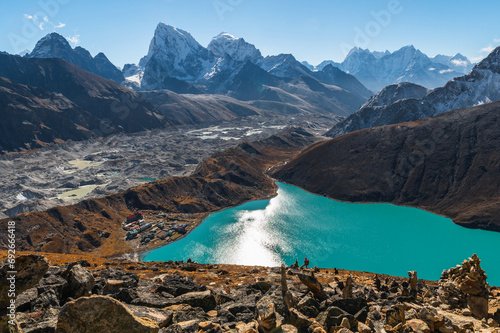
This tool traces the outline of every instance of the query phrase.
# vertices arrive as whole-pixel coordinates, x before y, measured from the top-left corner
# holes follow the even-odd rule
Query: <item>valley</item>
[[[102,196],[122,191],[150,181],[176,176],[186,176],[192,173],[198,164],[216,152],[232,147],[243,141],[254,141],[268,137],[291,125],[302,125],[319,136],[337,121],[338,117],[298,115],[294,117],[254,117],[206,127],[200,126],[189,126],[167,129],[161,129],[133,134],[116,134],[105,138],[58,144],[34,151],[21,154],[16,153],[0,156],[0,175],[3,181],[0,185],[0,191],[6,194],[0,198],[0,217],[12,216],[23,213],[45,210],[57,206],[72,204],[83,199]]]

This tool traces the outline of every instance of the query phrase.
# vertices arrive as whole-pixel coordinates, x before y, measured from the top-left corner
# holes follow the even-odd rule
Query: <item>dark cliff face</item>
[[[279,180],[299,186],[309,191],[341,200],[365,202],[385,202],[418,207],[451,217],[455,222],[465,226],[500,231],[500,154],[498,148],[500,144],[500,102],[448,112],[435,117],[413,122],[367,129],[347,134],[315,145],[275,172],[274,176]]]
[[[15,83],[42,89],[65,98],[97,120],[97,123],[92,123],[87,130],[92,131],[98,136],[104,136],[119,132],[133,132],[162,127],[168,124],[158,113],[154,106],[143,100],[139,95],[112,81],[90,73],[70,63],[60,59],[42,59],[24,58],[7,55],[0,55],[0,76],[6,78]],[[45,124],[50,128],[50,124]]]

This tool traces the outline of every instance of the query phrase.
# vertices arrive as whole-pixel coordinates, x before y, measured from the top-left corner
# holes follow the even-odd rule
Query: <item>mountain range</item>
[[[372,51],[355,47],[348,54],[343,62],[339,63],[329,60],[324,61],[317,66],[313,66],[306,62],[301,63],[312,71],[321,71],[326,65],[331,65],[353,75],[371,90],[376,92],[389,85],[404,82],[409,82],[421,85],[430,88],[434,88],[442,86],[448,81],[456,77],[468,73],[472,68],[471,62],[464,56],[459,53],[453,56],[438,55],[432,58],[430,58],[412,45],[408,45],[392,53],[388,51],[382,52]]]
[[[140,60],[139,65],[126,65],[126,81],[136,89],[147,91],[166,89],[179,93],[200,93],[223,94],[239,99],[251,102],[260,107],[282,113],[293,109],[308,112],[317,112],[347,115],[353,112],[371,96],[371,92],[367,89],[353,76],[330,68],[321,72],[312,72],[302,65],[291,55],[283,55],[263,57],[257,48],[243,39],[224,33],[215,37],[206,48],[202,46],[186,31],[161,23],[156,28],[147,55]]]
[[[347,117],[333,128],[327,135],[333,136],[368,127],[420,119],[450,110],[498,100],[499,71],[494,68],[498,49],[466,75],[446,82],[450,78],[468,71],[471,65],[468,59],[459,54],[452,57],[440,55],[430,58],[412,46],[404,47],[395,52],[375,52],[354,48],[341,64],[328,60],[315,67],[299,62],[291,53],[264,57],[254,45],[226,33],[215,36],[206,48],[201,45],[187,32],[160,22],[155,30],[147,55],[137,64],[126,64],[121,72],[101,53],[93,57],[82,47],[72,48],[64,37],[53,32],[40,40],[32,51],[22,57],[1,54],[6,58],[0,65],[0,76],[9,80],[9,85],[19,84],[60,95],[94,117],[79,123],[72,120],[75,128],[91,130],[99,128],[98,135],[105,135],[122,131],[130,132],[167,126],[215,122],[261,114],[270,116],[311,113],[333,114]],[[123,96],[130,96],[142,106],[145,116],[134,113],[124,121],[113,109],[113,105],[120,102]],[[7,148],[37,146],[35,136],[31,135],[29,142],[4,144]],[[371,80],[385,86],[375,96],[363,83]],[[54,135],[53,140],[73,139],[65,135]],[[52,129],[52,125],[33,119],[39,128],[43,124]],[[122,83],[112,86],[106,79]],[[430,90],[438,82],[445,86]],[[424,86],[409,82],[424,81]],[[55,57],[69,62],[56,62]],[[57,101],[54,110],[63,102]],[[130,89],[141,92],[134,94]],[[13,97],[7,94],[5,100]]]
[[[83,48],[78,46],[73,49],[64,37],[56,33],[52,33],[47,35],[38,41],[33,51],[25,55],[26,57],[33,58],[59,58],[67,61],[92,73],[114,81],[121,84],[124,80],[122,72],[110,62],[106,56],[102,53],[98,53],[95,57],[91,56],[90,52]]]
[[[334,126],[327,134],[332,137],[369,127],[412,121],[436,115],[446,111],[474,106],[475,105],[484,104],[500,100],[500,47],[498,47],[472,69],[467,75],[453,79],[442,87],[431,90],[411,84],[403,84],[388,86],[375,95],[356,112]]]

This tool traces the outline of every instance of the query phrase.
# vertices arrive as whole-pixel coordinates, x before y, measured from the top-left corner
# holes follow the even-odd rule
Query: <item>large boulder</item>
[[[59,314],[56,331],[58,333],[93,333],[97,332],[116,333],[126,332],[131,333],[156,333],[159,329],[158,325],[153,321],[149,319],[136,317],[124,304],[108,296],[93,296],[91,297],[82,297],[63,306]]]
[[[431,332],[429,326],[423,321],[419,319],[411,319],[405,324],[411,329],[410,332],[423,333],[429,333]]]
[[[92,289],[93,289],[95,280],[92,274],[88,269],[83,267],[79,264],[75,264],[69,269],[65,275],[68,283],[64,291],[65,297],[71,297],[75,299],[83,296],[87,296]]]
[[[209,289],[205,291],[197,292],[192,292],[181,295],[171,300],[171,304],[187,304],[193,307],[199,307],[206,311],[214,310],[216,307],[216,302],[215,297]]]
[[[197,285],[191,278],[183,276],[177,275],[169,275],[171,276],[164,277],[162,286],[157,289],[166,292],[174,296],[179,296],[191,292],[205,291],[207,287]]]

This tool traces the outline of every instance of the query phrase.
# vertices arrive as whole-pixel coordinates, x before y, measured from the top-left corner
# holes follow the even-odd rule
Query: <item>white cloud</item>
[[[456,66],[466,67],[468,65],[467,61],[463,60],[455,59],[450,61],[452,62],[451,63],[455,65]]]
[[[56,24],[51,21],[47,16],[40,18],[36,15],[24,14],[24,17],[28,20],[32,21],[38,28],[38,29],[43,31],[44,30],[50,29],[54,30],[62,28],[64,28],[66,24],[59,22],[59,24]]]
[[[496,43],[500,43],[500,38],[496,38],[492,40],[495,42]]]
[[[484,56],[477,56],[479,57],[474,57],[470,58],[470,61],[473,63],[477,63],[484,59],[486,57]]]
[[[490,46],[485,47],[480,50],[481,53],[491,53],[494,49],[494,47],[490,45]]]
[[[76,45],[78,45],[80,41],[80,35],[76,34],[72,36],[67,36],[66,38],[71,44],[75,46]]]
[[[447,69],[445,70],[440,70],[439,73],[442,74],[448,73],[454,71],[451,69]]]

